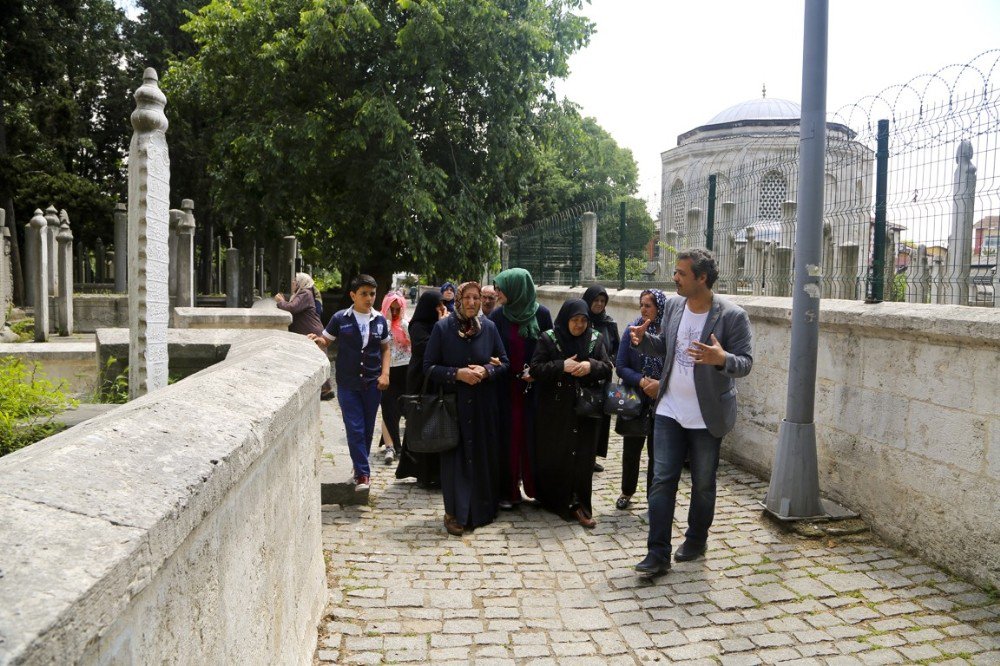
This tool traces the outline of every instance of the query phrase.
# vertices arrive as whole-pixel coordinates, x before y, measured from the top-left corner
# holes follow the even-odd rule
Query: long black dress
[[[440,464],[439,453],[416,453],[408,450],[405,432],[401,452],[395,475],[398,480],[414,476],[421,487],[438,487],[440,483]],[[425,321],[411,321],[409,327],[411,346],[411,358],[407,369],[405,393],[413,395],[421,392],[424,380],[423,361],[433,325]]]
[[[536,497],[545,508],[569,520],[572,508],[576,505],[582,506],[588,516],[592,516],[591,492],[596,446],[602,420],[597,418],[578,417],[575,412],[576,384],[592,385],[611,378],[612,367],[604,345],[598,343],[588,359],[591,363],[591,373],[585,377],[577,379],[564,372],[564,359],[574,354],[560,351],[549,335],[543,334],[540,338],[531,363],[531,374],[536,379],[535,388],[538,392],[538,418],[536,424]],[[589,327],[585,335],[590,336],[592,331]]]
[[[460,338],[458,318],[454,314],[434,325],[424,357],[423,367],[435,386],[443,386],[446,393],[456,393],[459,419],[460,443],[455,449],[441,454],[441,484],[446,512],[467,528],[488,524],[495,519],[500,498],[499,479],[499,414],[497,402],[497,381],[508,373],[508,359],[496,328],[488,319],[480,318],[480,332],[472,338]],[[482,365],[487,369],[487,379],[474,386],[456,380],[457,371],[471,364]],[[500,366],[489,365],[492,356],[500,359]]]
[[[605,308],[599,315],[588,311],[588,315],[594,328],[602,334],[602,341],[608,356],[612,363],[616,361],[621,339],[617,323]],[[606,415],[602,419],[600,431],[598,435],[596,455],[603,458],[607,457],[610,433],[611,417]],[[598,296],[604,296],[606,302],[609,298],[607,291],[601,285],[595,285],[588,288],[581,298],[587,303],[588,309]]]

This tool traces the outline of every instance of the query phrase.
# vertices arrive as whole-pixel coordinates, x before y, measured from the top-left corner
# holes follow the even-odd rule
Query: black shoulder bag
[[[429,371],[426,375],[420,395],[403,395],[400,399],[406,422],[406,447],[411,451],[417,453],[439,453],[451,450],[457,446],[460,438],[458,422],[456,394],[445,394],[441,386],[436,393],[428,393]]]

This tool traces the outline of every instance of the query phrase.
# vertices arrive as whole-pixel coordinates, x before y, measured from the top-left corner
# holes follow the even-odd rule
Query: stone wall
[[[997,389],[997,373],[1000,366],[1000,310],[956,306],[889,303],[870,305],[853,301],[823,300],[821,307],[816,403],[817,439],[821,492],[856,511],[883,537],[981,584],[1000,587],[1000,393]],[[737,380],[739,413],[736,429],[723,443],[724,457],[767,478],[773,461],[779,425],[785,410],[790,334],[791,298],[731,297],[748,311],[754,327],[754,370],[748,378]],[[622,328],[638,315],[638,290],[611,291],[609,310]],[[556,313],[564,297],[582,294],[582,288],[540,288],[540,300]]]
[[[318,622],[326,598],[320,515],[318,390],[329,370],[325,356],[301,336],[278,332],[233,346],[226,360],[178,383],[152,393],[69,430],[0,459],[0,645],[0,663],[312,663]]]
[[[75,333],[93,333],[99,328],[128,327],[128,297],[124,294],[86,294],[74,293],[73,302],[73,321]],[[57,321],[57,298],[50,298],[50,321]]]

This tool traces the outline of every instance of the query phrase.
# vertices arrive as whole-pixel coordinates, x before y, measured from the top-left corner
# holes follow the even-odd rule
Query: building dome
[[[801,109],[799,104],[788,100],[773,98],[758,98],[740,103],[723,110],[706,123],[708,126],[727,123],[757,120],[798,120],[801,116]]]

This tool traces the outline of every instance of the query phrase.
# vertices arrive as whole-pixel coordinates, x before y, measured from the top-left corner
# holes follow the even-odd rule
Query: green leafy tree
[[[333,258],[345,276],[364,266],[386,285],[392,271],[405,270],[427,274],[475,275],[495,254],[496,219],[517,204],[533,160],[533,112],[552,96],[551,81],[566,74],[568,57],[586,43],[593,26],[574,12],[583,0],[314,0],[216,0],[200,10],[187,26],[198,48],[197,54],[172,69],[165,83],[174,99],[198,95],[205,113],[216,121],[207,159],[216,206],[241,212],[245,223],[270,238],[292,230]]]
[[[106,227],[112,211],[113,195],[124,190],[123,160],[128,134],[125,122],[130,110],[128,71],[123,67],[129,56],[122,30],[125,15],[109,0],[36,0],[29,2],[4,3],[0,9],[0,202],[5,207],[13,239],[19,239],[18,228],[28,221],[34,209],[53,203],[70,211],[76,237],[90,240],[99,227]],[[22,299],[21,270],[15,271],[16,298]],[[16,249],[15,268],[19,268],[20,248]],[[72,197],[72,193],[80,193],[84,203]]]
[[[637,188],[638,170],[631,151],[620,147],[594,118],[581,116],[577,105],[567,100],[545,103],[533,118],[534,138],[531,165],[520,201],[509,213],[503,224],[504,230],[547,217],[577,205],[594,202],[610,205],[615,199],[634,194]]]

